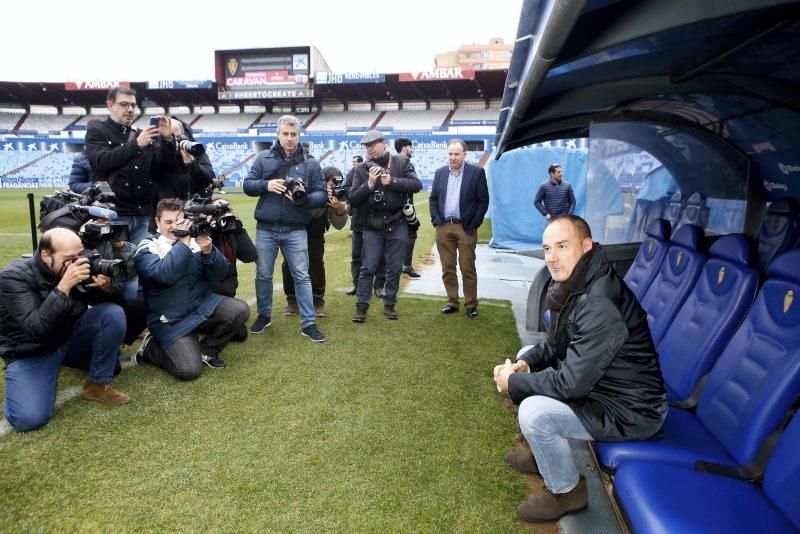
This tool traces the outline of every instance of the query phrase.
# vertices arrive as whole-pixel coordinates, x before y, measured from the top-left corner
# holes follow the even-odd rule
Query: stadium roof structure
[[[524,0],[495,139],[496,157],[511,149],[558,138],[588,137],[590,123],[609,121],[630,121],[709,131],[749,155],[759,143],[768,142],[775,151],[797,150],[800,138],[800,2],[783,0],[554,0]]]
[[[459,79],[400,81],[400,74],[386,74],[383,82],[369,83],[314,84],[315,95],[312,99],[282,100],[258,100],[260,104],[285,106],[294,102],[306,105],[334,102],[345,103],[359,101],[373,103],[391,101],[395,102],[445,100],[483,100],[500,99],[508,72],[504,70],[478,70],[472,79]],[[32,105],[47,105],[59,107],[68,105],[87,106],[104,105],[106,90],[65,90],[65,83],[52,83],[0,81],[0,103],[15,104],[24,107]],[[218,88],[215,82],[210,89],[147,89],[147,82],[133,82],[129,85],[136,90],[140,102],[147,101],[158,106],[190,105],[245,104],[254,102],[247,100],[218,100]]]

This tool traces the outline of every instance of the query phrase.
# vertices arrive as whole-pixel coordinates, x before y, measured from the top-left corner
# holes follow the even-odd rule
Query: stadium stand
[[[2,151],[0,154],[0,175],[5,176],[9,173],[18,169],[43,156],[43,152],[33,151]]]
[[[52,111],[44,112],[41,110],[36,110],[32,109],[30,115],[27,115],[19,130],[34,131],[41,133],[59,132],[65,129],[79,118],[82,114],[57,114],[54,107]]]
[[[380,111],[350,111],[346,112],[328,111],[323,111],[306,129],[307,132],[317,132],[326,131],[344,132],[354,129],[362,129],[369,128],[378,118],[381,113]]]
[[[40,152],[36,153],[39,157],[21,169],[8,173],[9,177],[21,177],[41,179],[64,180],[68,180],[74,157],[75,154],[69,153],[51,152],[44,155]]]
[[[496,124],[499,114],[499,109],[490,108],[485,109],[457,108],[449,121],[462,121],[466,120],[475,121],[490,121]]]
[[[14,129],[19,121],[24,115],[26,111],[22,110],[0,109],[0,130],[10,131]]]
[[[390,127],[395,131],[425,131],[429,132],[442,126],[449,113],[447,110],[404,110],[402,111],[391,111],[387,112],[378,124],[378,128],[386,127]]]
[[[199,117],[192,127],[195,132],[228,132],[235,133],[240,131],[249,129],[253,124],[260,117],[260,113],[227,113],[223,114],[205,114]]]

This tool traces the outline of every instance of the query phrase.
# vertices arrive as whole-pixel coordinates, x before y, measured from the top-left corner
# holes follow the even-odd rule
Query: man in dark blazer
[[[432,220],[436,233],[436,242],[442,266],[442,277],[448,299],[447,305],[440,311],[449,314],[459,310],[458,280],[456,268],[457,262],[462,272],[467,317],[478,317],[477,278],[475,263],[475,254],[477,239],[477,229],[482,223],[489,204],[488,188],[484,168],[465,162],[466,154],[466,144],[461,139],[453,139],[448,144],[448,157],[449,165],[441,167],[436,171],[429,201]]]

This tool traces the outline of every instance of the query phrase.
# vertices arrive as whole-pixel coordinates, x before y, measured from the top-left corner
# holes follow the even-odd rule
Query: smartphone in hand
[[[159,127],[159,117],[157,116],[152,116],[149,121],[149,125],[152,126]]]

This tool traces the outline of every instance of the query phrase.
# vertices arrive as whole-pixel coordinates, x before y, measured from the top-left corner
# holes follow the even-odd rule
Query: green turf
[[[58,407],[49,426],[27,434],[12,433],[0,438],[0,531],[6,531],[344,531],[521,531],[513,510],[527,496],[526,482],[502,465],[502,454],[516,439],[513,413],[501,406],[489,373],[493,365],[519,348],[512,313],[507,303],[486,303],[477,322],[460,315],[441,315],[439,299],[401,295],[398,305],[400,321],[388,322],[374,304],[364,325],[350,322],[355,300],[342,293],[349,285],[349,238],[345,229],[327,236],[328,318],[318,321],[329,342],[316,345],[299,336],[299,320],[280,315],[286,299],[276,293],[273,326],[242,344],[233,344],[221,354],[229,363],[227,370],[206,369],[199,380],[181,384],[154,367],[128,367],[114,383],[134,397],[131,404],[115,408],[73,399]],[[0,192],[0,259],[5,263],[31,248],[24,192]],[[422,226],[415,251],[415,264],[421,269],[434,240],[425,202],[418,205]],[[252,231],[254,198],[229,195],[238,213]],[[240,298],[252,299],[254,267],[251,263],[240,268]],[[62,390],[79,386],[85,374],[65,368],[58,387]]]

